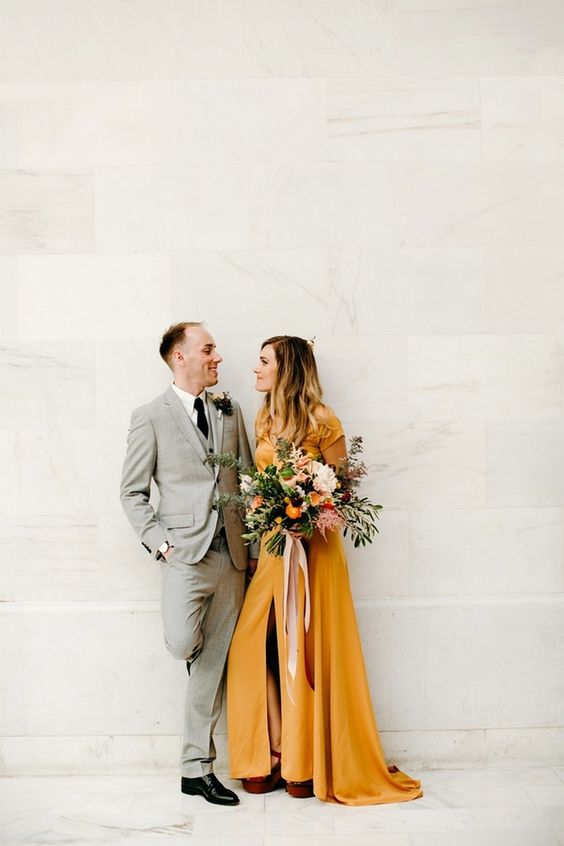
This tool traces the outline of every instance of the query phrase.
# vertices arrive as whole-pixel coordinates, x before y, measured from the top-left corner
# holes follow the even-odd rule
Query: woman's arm
[[[323,450],[322,455],[326,463],[329,464],[334,465],[337,471],[338,471],[347,459],[346,439],[343,435],[340,438],[324,450]]]

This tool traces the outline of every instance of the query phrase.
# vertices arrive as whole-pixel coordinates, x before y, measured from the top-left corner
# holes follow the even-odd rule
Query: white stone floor
[[[316,799],[291,799],[283,790],[263,797],[250,796],[239,790],[242,803],[236,808],[217,808],[196,797],[181,796],[176,775],[53,777],[17,777],[0,779],[0,843],[4,846],[36,844],[71,844],[75,846],[106,844],[141,846],[181,842],[189,846],[328,846],[564,846],[564,768],[507,769],[428,771],[411,774],[422,779],[425,795],[422,799],[403,804],[354,808],[321,803]],[[223,780],[237,790],[239,784]]]

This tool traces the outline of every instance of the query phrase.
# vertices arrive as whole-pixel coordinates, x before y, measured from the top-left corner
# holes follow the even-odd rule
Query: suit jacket
[[[237,468],[215,468],[206,463],[207,452],[202,439],[174,390],[170,387],[163,395],[133,411],[122,475],[120,497],[123,508],[132,526],[149,552],[154,554],[165,540],[175,547],[174,556],[183,563],[194,564],[201,560],[208,550],[217,526],[218,512],[210,509],[217,493],[238,491]],[[220,414],[206,393],[207,411],[216,452],[232,453],[241,458],[244,468],[253,464],[240,408],[233,400],[233,414]],[[237,508],[228,505],[223,511],[225,527],[230,556],[236,568],[242,570],[247,567],[248,549],[241,537],[245,529]],[[151,482],[153,478],[161,496],[156,511],[150,502]]]

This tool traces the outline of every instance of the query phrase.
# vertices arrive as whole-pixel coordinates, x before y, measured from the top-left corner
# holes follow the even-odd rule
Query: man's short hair
[[[201,326],[202,322],[181,322],[172,325],[166,330],[162,337],[159,349],[159,353],[168,366],[171,367],[172,358],[172,354],[175,348],[184,342],[186,330],[191,327]]]

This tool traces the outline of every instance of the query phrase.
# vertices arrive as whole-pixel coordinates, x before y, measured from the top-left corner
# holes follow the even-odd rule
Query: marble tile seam
[[[33,742],[66,740],[73,741],[103,741],[116,742],[134,740],[144,741],[148,739],[153,743],[165,743],[171,741],[176,745],[181,746],[183,737],[180,732],[175,734],[169,731],[160,735],[152,731],[127,733],[115,731],[114,732],[60,733],[47,734],[43,731],[39,734],[7,733],[0,735],[0,745],[6,742]],[[548,725],[522,725],[506,727],[486,726],[453,729],[435,728],[422,729],[418,728],[389,729],[385,728],[380,729],[380,734],[388,740],[395,738],[401,741],[403,737],[451,736],[480,736],[506,734],[513,734],[517,732],[526,732],[537,735],[549,732],[564,732],[564,725],[556,723]],[[226,730],[220,728],[213,734],[223,744],[227,739]],[[499,768],[512,769],[512,764],[499,764]],[[465,763],[460,769],[466,769]],[[222,760],[220,755],[217,760]],[[557,766],[553,764],[545,766]]]
[[[444,607],[518,605],[564,605],[564,593],[548,593],[524,594],[456,595],[399,596],[395,597],[370,597],[356,596],[355,605],[359,607]]]
[[[181,743],[181,735],[168,732],[163,734],[159,734],[154,731],[140,732],[138,731],[129,733],[125,732],[110,732],[88,733],[48,734],[44,732],[40,734],[20,733],[7,733],[0,735],[0,742],[12,740],[26,740],[39,741],[44,738],[50,740],[61,738],[63,739],[100,740],[101,738],[111,740],[126,738],[151,738],[161,742],[171,738],[176,742]],[[217,730],[214,736],[221,736],[226,737],[225,731]]]
[[[564,592],[556,593],[476,595],[449,595],[369,597],[360,596],[354,600],[357,607],[386,608],[390,607],[405,608],[453,607],[476,606],[529,606],[564,605]],[[35,601],[16,600],[0,602],[0,613],[45,612],[77,611],[152,612],[160,612],[160,604],[158,600],[83,600],[59,600]]]

